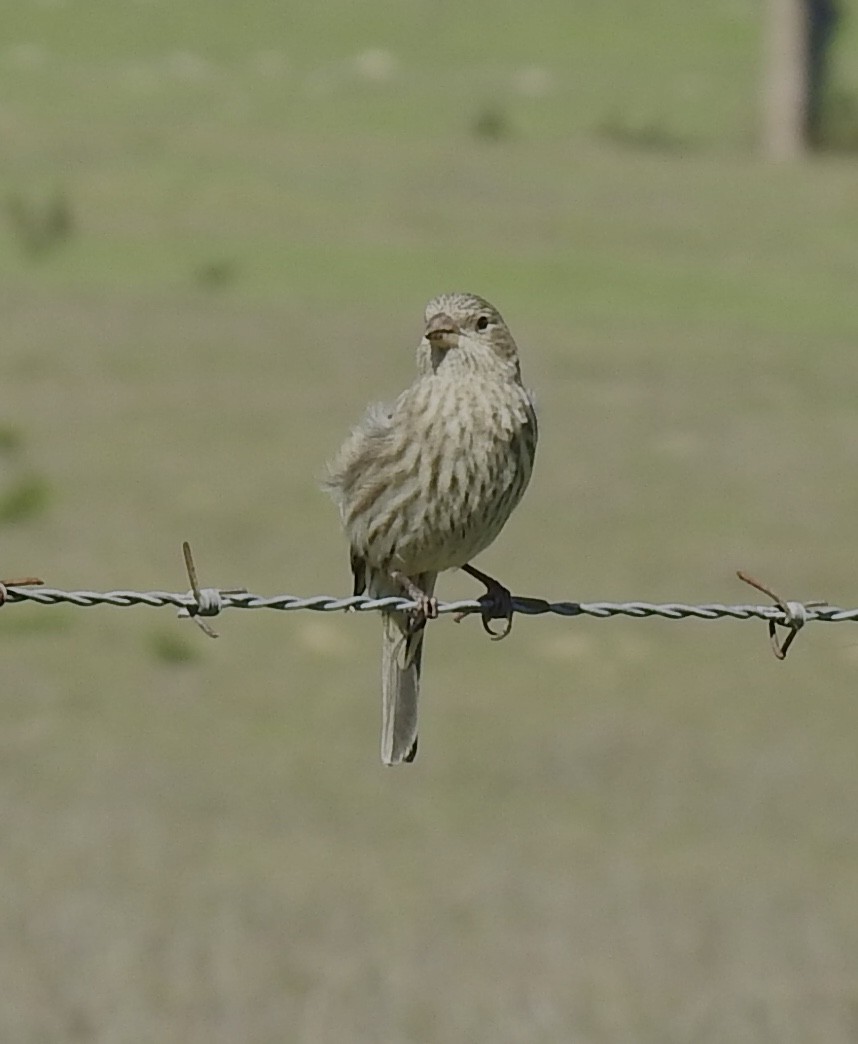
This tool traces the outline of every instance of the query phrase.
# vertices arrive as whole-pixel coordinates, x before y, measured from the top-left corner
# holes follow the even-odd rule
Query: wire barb
[[[178,617],[190,617],[208,637],[217,638],[219,634],[201,618],[218,615],[225,606],[221,595],[235,595],[247,593],[245,588],[238,588],[224,591],[214,588],[200,588],[198,577],[189,541],[184,541],[182,545],[184,561],[191,588],[188,597],[194,599],[191,603],[184,605],[178,612]]]
[[[35,577],[28,576],[23,578],[18,579],[0,580],[0,607],[6,603],[8,595],[7,591],[8,587],[21,587],[42,585],[44,581]]]
[[[782,614],[782,619],[769,618],[768,628],[771,647],[776,659],[783,661],[798,632],[810,619],[809,610],[817,609],[829,605],[824,601],[811,601],[806,603],[784,600],[767,585],[740,569],[736,574],[740,580],[762,593],[770,597]],[[778,625],[787,628],[788,632],[783,642],[779,641],[777,630]]]

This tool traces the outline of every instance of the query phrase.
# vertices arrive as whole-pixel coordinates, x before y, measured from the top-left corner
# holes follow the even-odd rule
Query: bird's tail
[[[417,725],[419,688],[421,669],[422,651],[425,629],[408,634],[406,613],[401,612],[383,613],[382,667],[382,712],[381,759],[384,764],[393,765],[413,761],[416,756],[418,738]],[[435,574],[424,574],[415,581],[428,596],[433,593]]]

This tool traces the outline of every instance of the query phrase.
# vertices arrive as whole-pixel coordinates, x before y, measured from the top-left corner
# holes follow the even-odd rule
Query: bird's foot
[[[428,595],[408,577],[399,571],[391,571],[390,575],[392,579],[400,585],[408,596],[417,603],[417,607],[408,612],[407,632],[409,636],[416,634],[426,626],[427,621],[438,617],[438,606],[437,599]]]
[[[427,621],[438,617],[438,612],[437,599],[424,595],[419,599],[420,603],[418,607],[408,612],[407,629],[407,635],[412,636],[422,630],[426,625]]]
[[[486,591],[478,600],[481,606],[480,613],[484,630],[495,640],[500,640],[506,637],[511,631],[513,619],[513,604],[511,592],[498,581],[469,564],[462,566],[463,571],[467,573],[485,585]],[[505,621],[504,629],[498,632],[492,629],[489,622],[497,619]],[[455,619],[459,622],[465,614],[458,614]]]

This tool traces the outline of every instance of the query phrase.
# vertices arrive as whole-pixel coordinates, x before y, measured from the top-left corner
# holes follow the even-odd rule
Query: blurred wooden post
[[[825,97],[828,84],[831,48],[835,35],[840,15],[840,0],[805,0],[808,18],[807,37],[807,92],[805,109],[806,121],[805,126],[806,142],[811,147],[817,147],[824,143],[825,123]]]
[[[767,0],[763,144],[766,155],[773,160],[788,160],[800,156],[807,147],[807,113],[808,95],[807,58],[809,21],[806,9],[806,0]]]

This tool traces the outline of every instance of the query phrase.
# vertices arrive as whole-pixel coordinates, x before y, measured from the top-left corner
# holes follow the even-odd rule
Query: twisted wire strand
[[[203,588],[198,592],[175,593],[160,591],[141,592],[122,590],[99,592],[85,590],[65,591],[42,587],[18,587],[10,585],[4,587],[7,604],[31,602],[41,605],[67,604],[82,607],[105,605],[124,608],[139,605],[176,607],[184,616],[213,616],[228,608],[331,612],[349,609],[364,612],[386,609],[409,610],[417,607],[414,601],[403,597],[369,598],[365,596],[339,597],[316,595],[305,597],[283,594],[266,597],[254,593]],[[544,599],[513,596],[513,608],[516,613],[532,616],[550,614],[567,617],[586,616],[602,619],[624,616],[639,619],[652,617],[670,620],[692,619],[705,620],[732,619],[739,620],[758,619],[795,628],[798,615],[802,622],[858,622],[858,608],[788,602],[789,613],[777,605],[726,605],[718,603],[695,605],[673,602],[660,604],[640,601],[583,603],[567,601],[550,602]],[[477,599],[438,603],[438,613],[479,613],[482,607]]]

